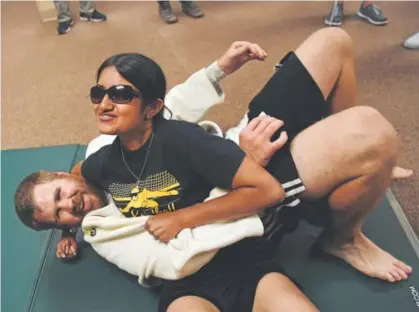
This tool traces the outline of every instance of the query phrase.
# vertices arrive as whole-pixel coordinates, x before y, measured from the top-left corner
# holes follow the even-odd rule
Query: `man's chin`
[[[84,195],[85,204],[84,208],[83,213],[84,216],[90,212],[103,207],[107,205],[107,198],[104,192],[99,188],[93,185],[86,184],[87,191]]]
[[[91,200],[89,208],[84,210],[84,216],[91,212],[92,211],[99,209],[105,206],[107,204],[104,204],[103,199],[98,196],[94,196],[96,197],[92,197]]]

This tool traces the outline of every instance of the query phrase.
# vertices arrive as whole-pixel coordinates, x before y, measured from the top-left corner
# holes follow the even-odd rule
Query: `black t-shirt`
[[[119,136],[112,144],[103,147],[84,161],[82,167],[82,175],[88,182],[96,185],[110,193],[118,209],[127,217],[146,215],[153,215],[161,212],[172,211],[202,202],[208,195],[212,188],[216,186],[227,189],[231,188],[232,181],[246,154],[233,142],[207,133],[197,125],[183,121],[163,120],[157,124],[146,164],[143,173],[139,182],[129,171],[123,161]],[[132,172],[138,176],[143,166],[151,138],[139,149],[135,151],[124,150],[125,160]]]

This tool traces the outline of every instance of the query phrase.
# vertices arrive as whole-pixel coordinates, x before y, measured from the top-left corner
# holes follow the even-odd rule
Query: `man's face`
[[[94,187],[86,183],[85,180],[78,176],[65,173],[59,173],[58,177],[52,181],[36,185],[33,190],[33,196],[34,204],[40,208],[34,211],[34,220],[39,223],[46,223],[50,224],[54,227],[63,228],[70,228],[80,226],[83,217],[88,213],[105,205],[106,200],[103,193]]]

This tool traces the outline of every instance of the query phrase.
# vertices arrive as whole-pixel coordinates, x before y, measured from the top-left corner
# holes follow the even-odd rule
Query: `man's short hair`
[[[37,185],[53,181],[57,178],[57,174],[54,172],[43,171],[39,171],[30,174],[24,178],[17,188],[14,196],[15,208],[17,215],[24,225],[30,228],[38,231],[43,230],[49,229],[51,227],[47,224],[37,222],[33,219],[35,211],[41,208],[35,203],[33,199],[33,195],[34,187]]]

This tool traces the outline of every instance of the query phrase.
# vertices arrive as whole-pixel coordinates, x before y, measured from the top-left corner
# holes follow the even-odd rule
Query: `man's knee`
[[[352,44],[352,39],[350,36],[344,29],[336,27],[326,27],[328,28],[323,28],[317,31],[319,35],[324,37],[331,41],[336,42],[339,44]]]
[[[347,32],[341,28],[335,27],[330,27],[326,28],[323,28],[314,33],[314,35],[321,37],[326,44],[324,46],[328,48],[333,47],[337,50],[345,54],[353,52],[353,40]]]
[[[398,152],[398,144],[399,142],[397,134],[394,128],[385,117],[374,108],[366,106],[358,106],[351,109],[353,114],[352,115],[353,122],[350,131],[355,137],[359,138],[359,143],[366,154],[372,155],[375,161],[379,161],[384,165],[394,165]]]
[[[260,280],[258,284],[255,297],[255,301],[253,309],[254,312],[265,311],[285,312],[294,311],[302,311],[306,312],[318,311],[310,301],[290,279],[284,275],[279,273],[269,273]]]
[[[186,311],[195,312],[220,312],[212,303],[200,297],[194,296],[185,296],[177,299],[170,304],[166,312],[182,312]]]

